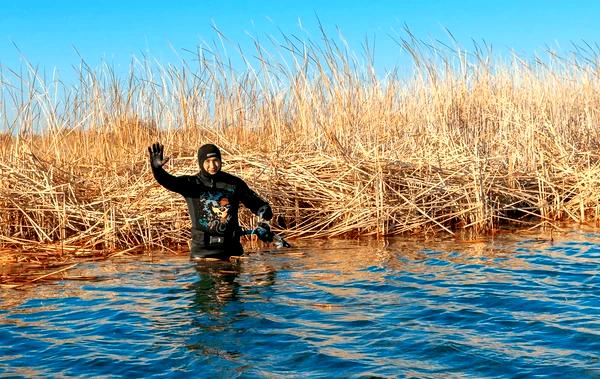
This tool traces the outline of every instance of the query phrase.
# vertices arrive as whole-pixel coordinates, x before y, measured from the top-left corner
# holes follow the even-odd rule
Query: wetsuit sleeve
[[[189,193],[193,188],[193,184],[188,176],[176,176],[172,175],[165,170],[161,167],[157,168],[152,167],[153,175],[157,182],[165,188],[169,190],[183,195],[184,196],[189,197]]]
[[[272,216],[270,205],[264,200],[256,194],[253,190],[249,188],[247,184],[241,180],[240,187],[240,199],[243,205],[247,207],[253,213],[257,215],[260,210],[268,209],[267,215],[266,219],[269,220]]]

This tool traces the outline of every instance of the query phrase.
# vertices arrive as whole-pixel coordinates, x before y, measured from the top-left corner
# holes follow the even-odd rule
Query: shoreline
[[[529,61],[517,58],[502,62],[481,52],[471,55],[413,41],[405,47],[414,58],[413,76],[401,76],[398,69],[378,77],[368,59],[337,49],[336,41],[325,38],[323,49],[308,46],[300,53],[294,44],[275,47],[291,62],[288,66],[266,61],[241,71],[232,70],[215,55],[201,55],[179,66],[164,67],[151,60],[132,66],[128,78],[118,78],[108,67],[82,69],[79,84],[67,88],[58,80],[47,81],[29,70],[6,72],[0,85],[0,103],[3,107],[0,150],[0,248],[38,249],[41,257],[50,245],[55,251],[118,252],[133,248],[160,249],[188,244],[189,222],[184,199],[157,186],[148,166],[147,147],[157,141],[165,145],[165,154],[172,157],[166,169],[175,175],[197,173],[196,151],[203,143],[215,143],[223,153],[223,170],[241,177],[273,206],[275,216],[285,221],[285,228],[273,230],[288,238],[381,238],[392,235],[454,235],[465,230],[477,236],[507,227],[554,226],[560,222],[599,224],[600,216],[600,83],[595,52]],[[243,211],[239,217],[243,228],[252,228],[257,221]]]

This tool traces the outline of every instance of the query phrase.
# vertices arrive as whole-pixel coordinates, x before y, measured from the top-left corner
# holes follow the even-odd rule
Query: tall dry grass
[[[583,223],[599,221],[600,172],[599,153],[600,87],[598,57],[585,51],[565,58],[550,54],[543,60],[525,61],[516,55],[504,61],[477,47],[472,52],[425,45],[409,34],[399,45],[414,58],[414,73],[406,77],[399,68],[377,76],[368,51],[359,57],[326,36],[320,45],[284,36],[273,53],[257,42],[256,51],[239,54],[246,68],[235,70],[221,52],[199,49],[194,59],[166,67],[150,60],[133,61],[129,76],[120,77],[109,67],[92,68],[81,62],[78,85],[70,87],[27,66],[19,74],[5,69],[0,72],[3,133],[0,146],[0,242],[6,253],[18,251],[18,260],[107,256],[132,250],[185,248],[190,235],[184,200],[156,185],[148,166],[146,148],[154,141],[162,142],[173,159],[166,169],[177,174],[197,172],[195,151],[202,143],[215,142],[224,152],[224,169],[240,176],[274,205],[275,213],[285,218],[287,237],[335,237],[382,236],[409,233],[484,233],[509,225],[549,225],[564,221]],[[241,220],[247,228],[254,221],[246,211]]]

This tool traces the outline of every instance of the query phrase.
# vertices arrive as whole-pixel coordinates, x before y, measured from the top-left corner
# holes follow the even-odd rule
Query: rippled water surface
[[[101,280],[82,282],[67,281],[16,290],[0,290],[0,376],[45,377],[285,377],[429,377],[535,377],[600,378],[600,234],[575,231],[556,237],[509,235],[474,242],[440,242],[392,241],[387,244],[346,241],[301,242],[293,249],[255,252],[237,263],[193,264],[180,256],[135,262],[104,262],[85,265],[78,269],[88,275],[99,275]]]

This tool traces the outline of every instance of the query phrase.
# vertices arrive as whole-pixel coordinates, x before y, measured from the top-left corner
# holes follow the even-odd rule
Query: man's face
[[[211,157],[203,161],[203,167],[205,171],[211,175],[215,175],[216,173],[220,171],[221,167],[222,164],[220,159],[215,157]]]

